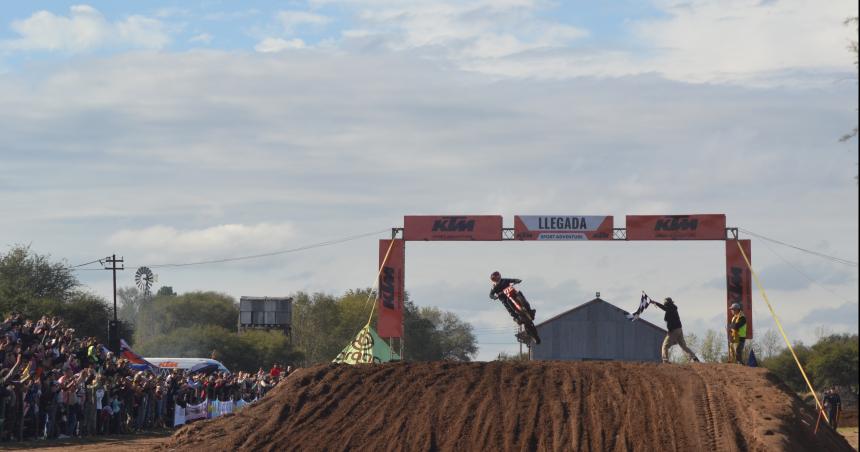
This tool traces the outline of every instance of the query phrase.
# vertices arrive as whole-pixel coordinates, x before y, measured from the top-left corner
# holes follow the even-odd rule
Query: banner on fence
[[[175,405],[174,416],[174,427],[184,425],[186,421],[185,418],[185,409],[179,405]]]

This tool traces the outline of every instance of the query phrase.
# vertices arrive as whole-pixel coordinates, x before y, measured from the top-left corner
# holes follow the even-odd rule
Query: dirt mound
[[[846,408],[841,415],[839,419],[838,426],[841,427],[858,427],[858,411],[857,406],[853,408]]]
[[[561,450],[600,451],[658,450],[853,451],[844,438],[825,427],[813,436],[816,415],[768,371],[739,366],[711,364],[677,365],[605,362],[435,363],[319,366],[295,372],[260,402],[234,415],[190,425],[178,430],[162,449],[275,451],[286,450],[486,450]]]

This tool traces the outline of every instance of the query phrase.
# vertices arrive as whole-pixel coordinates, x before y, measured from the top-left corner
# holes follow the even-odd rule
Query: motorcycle
[[[527,343],[533,340],[535,344],[540,344],[541,340],[534,324],[534,320],[531,316],[529,311],[524,307],[528,304],[523,293],[515,288],[515,285],[512,283],[502,290],[506,298],[501,301],[510,303],[517,315],[521,324],[524,328],[524,331],[515,335],[520,342]]]

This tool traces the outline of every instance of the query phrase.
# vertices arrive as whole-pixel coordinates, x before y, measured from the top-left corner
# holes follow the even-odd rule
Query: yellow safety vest
[[[733,341],[736,342],[742,338],[746,338],[747,332],[747,325],[745,322],[744,325],[737,329],[738,330],[732,329],[733,337]],[[737,312],[739,313],[732,317],[732,324],[734,325],[738,322],[741,317],[745,317],[742,311]]]

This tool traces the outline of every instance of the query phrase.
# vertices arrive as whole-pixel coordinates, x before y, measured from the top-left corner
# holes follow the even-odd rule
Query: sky
[[[858,143],[838,139],[857,125],[857,66],[848,46],[858,33],[843,20],[857,15],[857,2],[716,0],[602,2],[533,0],[200,2],[5,2],[0,8],[0,242],[5,251],[19,243],[74,266],[115,253],[125,259],[126,270],[117,274],[118,287],[133,286],[135,269],[145,264],[178,293],[211,289],[234,296],[284,296],[300,291],[336,294],[375,283],[378,243],[411,214],[502,214],[507,228],[515,215],[613,215],[619,228],[628,214],[726,213],[728,225],[850,262],[843,264],[752,236],[752,263],[791,340],[812,343],[821,332],[858,332]],[[642,289],[658,300],[669,295],[678,302],[686,333],[723,330],[725,321],[725,254],[723,242],[530,242],[408,243],[405,287],[416,304],[452,311],[474,326],[482,360],[518,350],[508,313],[487,297],[490,271],[518,278],[542,321],[592,299],[595,294],[625,310],[635,310]],[[112,300],[111,275],[95,264],[75,270],[87,290]],[[161,266],[283,251],[346,238],[353,240],[263,258],[181,267]],[[757,332],[776,328],[760,294],[754,287],[753,323]],[[643,318],[662,326],[661,310],[648,310]]]

